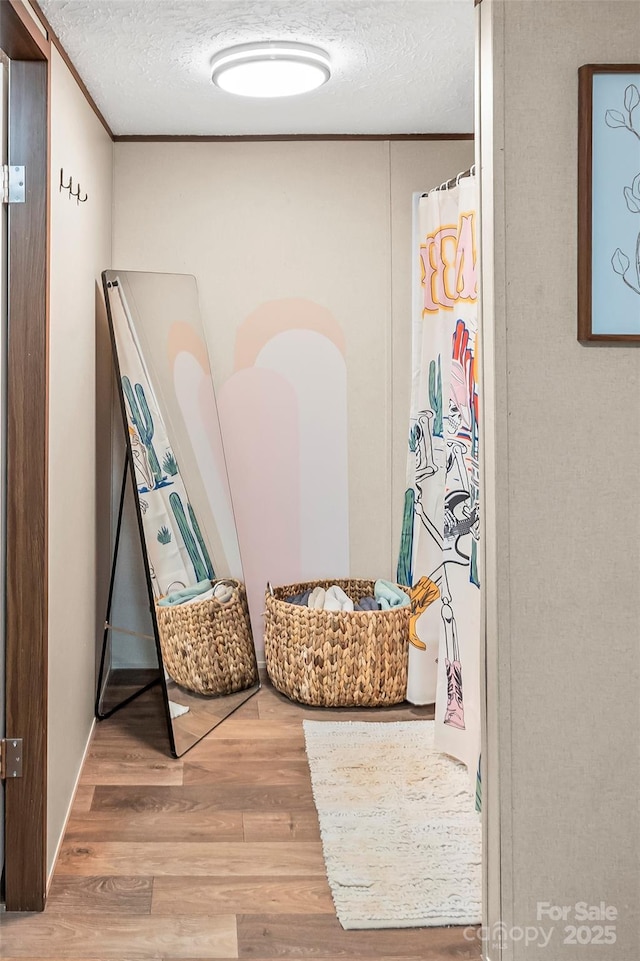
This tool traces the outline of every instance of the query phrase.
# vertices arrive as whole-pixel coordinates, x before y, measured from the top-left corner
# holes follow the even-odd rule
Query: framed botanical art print
[[[578,218],[578,339],[583,342],[640,342],[640,64],[590,65],[579,68]]]

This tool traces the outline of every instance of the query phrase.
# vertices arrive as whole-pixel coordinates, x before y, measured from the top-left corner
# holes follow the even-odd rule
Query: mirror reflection
[[[162,685],[172,752],[178,757],[258,690],[259,682],[240,554],[208,354],[200,317],[196,281],[191,276],[109,270],[103,275],[124,433],[124,457],[114,543],[114,558],[98,699],[99,718],[122,705],[117,691],[126,692],[125,703],[155,681]]]

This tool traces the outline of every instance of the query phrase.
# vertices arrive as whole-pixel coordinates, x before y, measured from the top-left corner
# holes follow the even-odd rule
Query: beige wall
[[[104,467],[96,456],[96,287],[101,271],[111,265],[112,143],[54,48],[51,65],[51,321],[50,346],[49,449],[49,682],[48,867],[52,865],[92,725],[95,676],[96,626],[104,612],[96,613],[96,581],[98,568],[103,572],[105,546],[97,544],[97,473],[104,511]],[[78,204],[58,189],[60,169],[88,194],[87,203]],[[101,583],[98,605],[103,604],[104,587]]]
[[[638,762],[640,593],[638,586],[640,523],[634,493],[640,470],[640,352],[633,347],[581,346],[576,338],[577,69],[583,63],[636,62],[640,59],[639,3],[529,0],[484,3],[480,6],[484,38],[481,71],[484,259],[486,358],[496,396],[488,397],[488,643],[496,658],[499,699],[489,698],[490,721],[499,733],[503,915],[508,924],[536,925],[536,902],[564,905],[605,902],[618,908],[617,944],[598,948],[564,944],[563,925],[558,925],[547,952],[520,942],[509,945],[504,957],[597,958],[625,961],[638,956],[640,891],[639,824],[640,771]],[[495,787],[493,765],[488,788]]]
[[[311,142],[204,144],[116,144],[114,191],[114,267],[126,269],[193,273],[198,281],[204,325],[209,338],[214,377],[218,390],[232,374],[236,329],[250,313],[266,301],[301,297],[329,308],[343,330],[346,340],[349,422],[349,495],[351,572],[358,576],[391,576],[395,570],[403,504],[410,379],[411,299],[411,191],[428,189],[470,165],[474,148],[470,141],[418,142]]]

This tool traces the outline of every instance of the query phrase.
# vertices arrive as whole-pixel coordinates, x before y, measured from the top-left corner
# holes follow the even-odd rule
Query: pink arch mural
[[[325,577],[343,577],[349,574],[348,438],[347,383],[344,333],[330,311],[315,303],[300,298],[266,302],[250,314],[237,330],[234,372],[218,393],[218,405],[256,644],[261,651],[263,596],[267,580],[282,583]]]

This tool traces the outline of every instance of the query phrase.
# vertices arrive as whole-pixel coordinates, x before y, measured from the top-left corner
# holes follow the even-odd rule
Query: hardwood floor
[[[285,700],[268,685],[180,760],[169,759],[159,691],[155,688],[96,728],[53,879],[46,911],[39,915],[0,915],[0,959],[100,961],[194,961],[198,959],[299,959],[389,961],[480,961],[479,941],[466,941],[461,928],[344,931],[337,921],[325,873],[301,725],[302,718],[400,720],[431,716],[427,710],[403,706],[380,711],[308,709]]]

